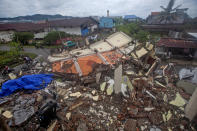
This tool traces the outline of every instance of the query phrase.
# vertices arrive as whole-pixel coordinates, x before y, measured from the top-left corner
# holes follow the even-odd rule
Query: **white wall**
[[[94,32],[98,27],[98,25],[95,25],[91,26],[91,32]]]
[[[38,32],[40,33],[35,33],[34,35],[34,39],[42,39],[49,33],[47,32]]]
[[[74,28],[68,27],[63,28],[65,27],[58,27],[54,28],[54,27],[49,30],[51,31],[62,31],[69,34],[81,35],[81,28],[79,27],[72,27]],[[46,28],[46,30],[47,30],[47,29]]]
[[[14,36],[14,31],[0,31],[0,41],[4,41],[3,40],[6,42],[8,42],[12,41],[12,40]]]

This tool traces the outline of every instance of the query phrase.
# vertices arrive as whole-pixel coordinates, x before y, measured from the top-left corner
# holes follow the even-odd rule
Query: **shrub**
[[[19,42],[25,45],[26,44],[28,44],[28,41],[32,40],[34,38],[34,34],[30,32],[15,32],[14,36],[13,41],[18,42]]]
[[[61,38],[70,37],[71,35],[64,33],[66,32],[53,31],[49,33],[48,33],[46,37],[45,35],[44,42],[45,44],[50,45],[55,44],[57,40]]]

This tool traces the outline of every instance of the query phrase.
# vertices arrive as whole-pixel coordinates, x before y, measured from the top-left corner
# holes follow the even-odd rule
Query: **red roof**
[[[0,24],[0,31],[14,30],[17,31],[37,31],[41,30],[45,27],[47,26],[43,23],[44,24],[38,24],[27,22],[25,23],[12,23]]]
[[[159,12],[151,12],[152,17],[153,16],[158,15],[161,13]]]
[[[55,20],[49,21],[45,23],[32,23],[28,22],[22,23],[12,23],[0,24],[0,31],[14,30],[17,31],[37,31],[44,30],[44,28],[49,27],[80,27],[87,26],[93,24],[97,24],[96,21],[91,18],[87,17],[82,17],[84,18],[75,18],[59,20]]]
[[[191,41],[183,40],[179,40],[168,38],[161,38],[159,42],[158,41],[157,46],[161,47],[162,46],[167,47],[182,48],[197,48],[197,41]]]

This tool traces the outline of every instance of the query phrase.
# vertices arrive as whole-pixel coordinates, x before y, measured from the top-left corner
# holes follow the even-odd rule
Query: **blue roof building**
[[[99,27],[102,28],[113,28],[114,26],[114,22],[112,18],[106,17],[101,17],[99,21]]]
[[[130,21],[138,21],[139,19],[140,18],[135,15],[125,15],[124,18],[125,20]]]

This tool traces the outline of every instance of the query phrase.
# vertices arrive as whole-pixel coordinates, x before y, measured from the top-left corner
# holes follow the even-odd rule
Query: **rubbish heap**
[[[96,130],[124,130],[128,131],[145,130],[155,131],[168,130],[196,130],[197,123],[188,119],[185,115],[184,109],[190,99],[191,94],[187,93],[183,88],[179,88],[176,84],[179,80],[179,76],[176,64],[162,62],[154,53],[154,46],[150,43],[143,44],[139,43],[133,43],[131,38],[121,32],[118,32],[104,40],[91,45],[85,49],[80,49],[51,56],[48,57],[51,64],[51,68],[48,67],[43,73],[53,73],[53,81],[47,87],[40,90],[26,90],[18,91],[8,96],[0,98],[0,113],[3,118],[11,129],[16,130],[63,130],[75,130],[79,131]]]

